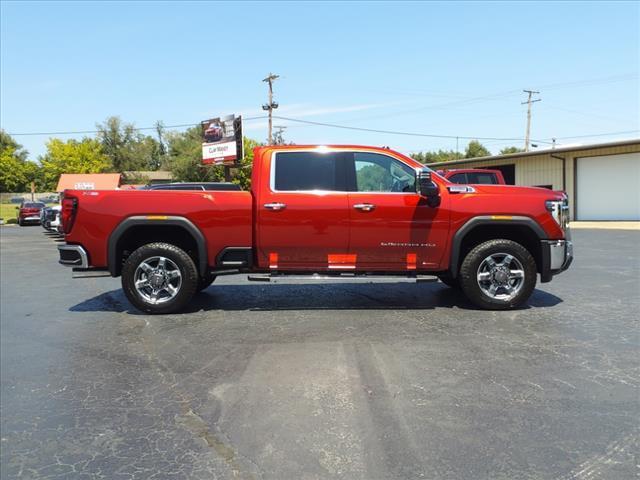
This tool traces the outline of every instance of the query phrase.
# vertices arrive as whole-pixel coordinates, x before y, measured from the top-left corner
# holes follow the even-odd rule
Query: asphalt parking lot
[[[527,308],[508,312],[476,311],[456,292],[439,283],[311,284],[250,284],[242,277],[224,277],[195,299],[189,314],[144,317],[132,309],[120,290],[119,278],[71,280],[69,270],[57,265],[56,240],[45,235],[40,227],[1,227],[1,478],[216,479],[624,479],[636,478],[639,452],[640,372],[638,320],[640,316],[640,231],[584,230],[574,231],[576,259],[571,269],[549,284],[539,285]]]

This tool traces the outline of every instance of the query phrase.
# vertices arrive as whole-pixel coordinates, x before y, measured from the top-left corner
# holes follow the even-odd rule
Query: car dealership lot
[[[40,227],[1,227],[1,478],[152,478],[387,479],[399,478],[462,479],[631,479],[639,450],[639,397],[640,231],[574,230],[576,258],[573,267],[549,284],[539,284],[526,309],[503,312],[476,311],[460,294],[438,283],[306,284],[249,284],[242,276],[221,278],[195,299],[190,313],[147,317],[132,309],[121,291],[119,278],[71,280],[69,270],[57,265],[56,237],[45,235]]]

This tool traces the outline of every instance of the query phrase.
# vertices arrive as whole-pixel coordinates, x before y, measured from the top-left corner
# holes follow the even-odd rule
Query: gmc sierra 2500
[[[329,279],[376,275],[439,279],[451,287],[460,288],[475,305],[489,309],[510,309],[526,301],[535,287],[538,273],[543,283],[570,266],[572,256],[566,195],[544,189],[498,185],[463,185],[450,183],[414,160],[390,149],[360,146],[271,146],[255,148],[251,191],[90,191],[66,190],[62,204],[62,222],[67,244],[59,246],[61,264],[73,267],[74,276],[121,276],[123,289],[133,305],[146,313],[169,313],[182,309],[197,291],[207,288],[219,274],[249,273],[249,280],[267,281],[292,275]]]

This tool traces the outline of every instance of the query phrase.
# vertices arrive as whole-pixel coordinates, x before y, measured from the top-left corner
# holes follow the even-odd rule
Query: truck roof
[[[276,150],[280,151],[285,150],[307,150],[312,149],[325,150],[339,150],[343,149],[348,150],[360,150],[383,153],[393,156],[398,156],[407,161],[413,163],[415,167],[428,167],[409,156],[385,146],[377,146],[350,144],[305,144],[303,145],[271,145],[255,147],[254,151],[260,153],[267,150]]]

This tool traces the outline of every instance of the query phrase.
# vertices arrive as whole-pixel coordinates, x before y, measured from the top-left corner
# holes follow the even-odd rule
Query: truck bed
[[[119,224],[127,218],[141,216],[150,219],[162,220],[172,216],[185,217],[201,230],[206,239],[208,256],[210,262],[215,260],[219,252],[227,246],[252,246],[252,196],[250,192],[242,191],[164,191],[160,190],[96,191],[69,190],[65,193],[78,199],[77,213],[73,229],[66,237],[67,243],[83,243],[92,254],[91,263],[94,267],[107,267],[107,247],[109,236]]]

